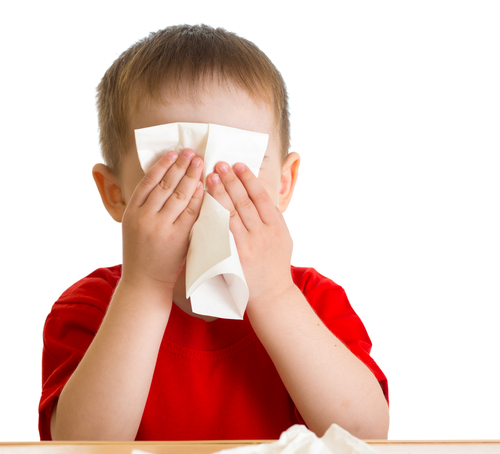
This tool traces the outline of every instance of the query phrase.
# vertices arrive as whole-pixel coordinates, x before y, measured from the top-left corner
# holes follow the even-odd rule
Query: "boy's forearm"
[[[159,289],[149,288],[145,292],[135,286],[120,282],[111,301],[108,311],[96,336],[81,362],[65,386],[58,401],[56,412],[52,414],[51,429],[53,439],[94,440],[102,439],[115,440],[131,440],[135,439],[149,391],[159,348],[170,313],[172,299]]]
[[[247,307],[247,311],[251,324],[273,361],[289,393],[309,428],[320,437],[332,423],[336,423],[361,439],[387,438],[389,422],[388,407],[380,386],[372,372],[329,331],[314,312],[298,288],[293,286],[276,301],[255,301]]]

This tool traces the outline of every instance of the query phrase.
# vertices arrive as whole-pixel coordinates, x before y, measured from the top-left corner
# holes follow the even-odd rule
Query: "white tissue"
[[[379,451],[351,434],[336,424],[332,424],[323,436],[319,438],[311,431],[302,425],[294,425],[281,434],[280,438],[275,442],[270,443],[252,444],[245,446],[218,451],[213,454],[380,454]],[[133,450],[131,454],[149,454],[143,451]]]
[[[220,451],[216,454],[307,454],[380,454],[377,450],[351,434],[334,423],[320,439],[311,431],[302,425],[294,425],[280,435],[279,440],[275,442],[244,446]]]
[[[229,212],[206,192],[199,217],[192,229],[186,264],[186,297],[191,299],[192,311],[197,314],[230,319],[242,319],[248,302],[249,292],[240,262],[234,238],[229,229]],[[268,135],[214,124],[196,123],[173,123],[135,130],[136,145],[141,166],[146,172],[162,155],[171,150],[179,152],[186,148],[192,148],[204,161],[203,183],[206,188],[206,176],[212,172],[217,162],[226,161],[230,166],[243,161],[257,177],[267,147]]]

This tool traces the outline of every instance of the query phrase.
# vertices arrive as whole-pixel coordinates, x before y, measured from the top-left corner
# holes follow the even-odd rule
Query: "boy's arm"
[[[387,438],[389,420],[387,404],[378,381],[369,369],[330,332],[315,313],[293,281],[290,272],[292,241],[282,216],[259,181],[246,166],[239,164],[232,170],[220,164],[215,167],[221,181],[211,176],[207,179],[210,193],[231,212],[231,225],[250,292],[247,314],[254,330],[272,359],[289,393],[309,428],[320,437],[332,423],[336,423],[360,438]]]
[[[131,440],[135,439],[149,391],[159,348],[170,314],[174,286],[184,264],[190,230],[198,215],[203,197],[203,189],[200,183],[202,164],[201,158],[193,158],[195,152],[187,151],[177,158],[177,153],[169,152],[151,168],[137,187],[126,209],[123,220],[123,273],[100,328],[81,362],[66,384],[51,417],[51,434],[53,439],[86,439]]]

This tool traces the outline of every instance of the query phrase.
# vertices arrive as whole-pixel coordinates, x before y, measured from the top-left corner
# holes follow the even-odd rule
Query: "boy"
[[[292,242],[281,213],[288,207],[298,174],[299,156],[289,153],[289,127],[286,88],[279,72],[255,45],[224,30],[201,26],[176,26],[155,33],[126,50],[109,69],[97,89],[101,143],[106,165],[97,164],[92,171],[103,202],[113,219],[123,224],[123,266],[97,270],[67,290],[54,306],[44,328],[43,388],[40,406],[41,439],[274,439],[294,423],[304,423],[320,436],[334,422],[361,438],[386,438],[388,428],[387,379],[369,356],[371,342],[341,288],[312,269],[290,267]],[[204,163],[190,148],[180,153],[168,152],[144,174],[140,166],[133,137],[134,129],[176,122],[210,123],[269,134],[269,142],[258,178],[241,162],[232,168],[223,162],[206,171],[208,192],[231,213],[230,222],[250,294],[244,320],[215,320],[193,314],[185,294],[184,266],[190,231],[200,211],[204,190],[200,182]]]

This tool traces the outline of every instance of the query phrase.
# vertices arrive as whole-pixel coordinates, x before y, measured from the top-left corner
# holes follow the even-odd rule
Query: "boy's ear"
[[[300,163],[300,157],[297,152],[292,152],[286,157],[282,167],[281,179],[279,193],[279,210],[283,213],[289,205],[298,176],[298,172]]]
[[[126,206],[118,178],[103,164],[96,164],[93,168],[92,173],[103,203],[106,209],[113,219],[118,222],[122,221],[123,216]]]

